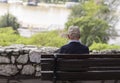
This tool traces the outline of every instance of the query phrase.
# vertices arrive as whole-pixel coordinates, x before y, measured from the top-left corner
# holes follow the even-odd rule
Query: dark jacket
[[[89,54],[89,48],[87,46],[83,45],[79,42],[70,42],[70,43],[65,45],[60,48],[59,53],[66,54]]]

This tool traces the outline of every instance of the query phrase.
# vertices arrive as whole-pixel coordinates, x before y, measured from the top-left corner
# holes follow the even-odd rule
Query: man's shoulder
[[[61,47],[62,48],[68,48],[69,46],[69,44],[66,44]]]
[[[81,49],[85,50],[89,50],[89,48],[85,45],[81,44]]]
[[[74,47],[72,48],[77,47],[78,47],[86,49],[87,49],[89,48],[85,45],[80,43],[77,43],[75,46],[73,43],[69,43],[64,45],[60,48],[65,48]],[[75,41],[75,43],[76,43],[76,42]]]
[[[87,48],[89,48],[85,45],[81,44],[82,47]]]

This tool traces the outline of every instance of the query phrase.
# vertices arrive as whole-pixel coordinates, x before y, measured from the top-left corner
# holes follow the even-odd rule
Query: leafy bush
[[[17,21],[17,18],[12,15],[8,13],[6,14],[0,18],[0,28],[3,27],[11,27],[15,30],[17,31],[17,29],[18,29],[20,25]]]
[[[10,27],[5,27],[7,28],[0,28],[0,45],[3,46],[7,46],[13,44],[21,44],[30,45],[45,46],[50,46],[59,47],[63,45],[67,42],[67,40],[63,38],[61,38],[61,35],[60,37],[57,31],[53,31],[41,33],[38,33],[34,35],[30,38],[21,37],[19,34],[14,34],[17,32]]]
[[[77,5],[73,7],[67,23],[66,22],[66,27],[68,27],[72,25],[79,26],[81,31],[81,42],[86,45],[88,46],[92,45],[93,41],[97,42],[97,43],[101,42],[106,44],[110,37],[114,37],[113,38],[117,35],[116,31],[114,27],[109,26],[108,17],[107,17],[109,12],[109,8],[103,4],[97,4],[96,5],[95,0],[88,0],[88,1],[82,4]]]
[[[116,45],[111,45],[103,43],[95,43],[95,42],[89,47],[91,51],[92,50],[102,50],[115,49],[120,49],[120,46]]]
[[[31,37],[31,44],[42,46],[52,46],[59,47],[63,45],[67,42],[67,40],[59,36],[58,32],[56,31],[51,31],[49,32],[39,33],[34,35],[34,36]]]
[[[15,30],[14,31],[11,27],[8,27],[4,28],[0,28],[0,45],[3,46],[7,46],[13,44],[19,44],[30,45],[45,46],[61,47],[63,45],[67,43],[67,40],[66,39],[61,37],[58,32],[59,31],[52,31],[48,32],[38,33],[34,35],[30,38],[21,37],[20,35],[16,34],[14,33],[16,33]],[[110,45],[103,43],[95,43],[95,42],[89,47],[91,51],[92,50],[99,50],[114,49],[120,49],[120,46],[114,45]]]
[[[16,31],[14,30],[10,27],[6,27],[4,28],[0,28],[0,44],[1,46],[5,46],[13,44],[22,44],[20,43],[27,44],[24,42],[29,41],[25,38],[20,36],[21,35],[16,34]]]

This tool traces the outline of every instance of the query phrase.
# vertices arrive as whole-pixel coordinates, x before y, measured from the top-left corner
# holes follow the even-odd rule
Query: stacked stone
[[[1,75],[4,76],[17,76],[15,75],[23,76],[27,76],[40,77],[41,75],[41,69],[40,64],[41,58],[41,54],[50,54],[55,53],[53,52],[59,48],[49,47],[43,47],[39,48],[35,46],[32,46],[28,45],[30,46],[18,45],[11,45],[13,46],[1,47],[0,48],[0,77]]]
[[[93,50],[93,51],[89,53],[91,54],[120,54],[120,50],[103,50],[99,51]]]

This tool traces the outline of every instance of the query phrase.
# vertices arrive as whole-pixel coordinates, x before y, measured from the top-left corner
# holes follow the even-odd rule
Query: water
[[[58,29],[63,29],[64,27],[64,25],[67,21],[68,17],[70,13],[70,10],[66,8],[60,7],[52,7],[47,5],[45,6],[31,6],[16,4],[8,4],[0,3],[0,16],[1,16],[8,12],[12,14],[17,17],[18,20],[20,24],[24,27],[30,27],[30,29],[26,29],[20,28],[19,31],[21,35],[21,36],[30,37],[33,33],[34,35],[34,31],[33,31],[36,26],[38,32],[39,31],[51,30]]]
[[[18,20],[21,24],[30,25],[28,26],[37,25],[49,25],[53,24],[64,25],[67,20],[68,16],[70,12],[70,10],[65,8],[50,7],[48,6],[45,7],[44,5],[44,7],[40,6],[28,6],[16,4],[5,4],[1,3],[0,6],[0,15],[4,15],[5,13],[9,12],[18,18]]]

